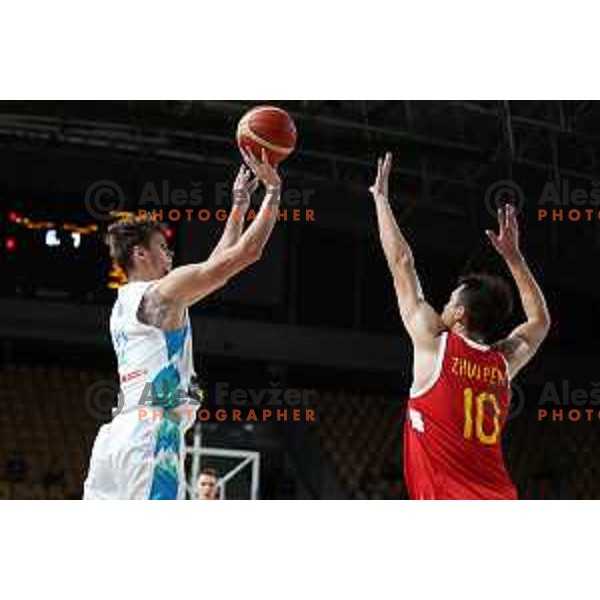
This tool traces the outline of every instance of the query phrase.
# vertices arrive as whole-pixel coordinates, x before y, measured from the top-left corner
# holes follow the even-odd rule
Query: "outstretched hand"
[[[497,252],[507,261],[509,261],[519,257],[520,253],[519,244],[519,229],[514,206],[510,205],[506,205],[498,210],[498,218],[499,230],[498,234],[490,230],[486,230],[486,234]]]
[[[250,150],[245,149],[241,149],[244,160],[255,176],[259,180],[267,187],[273,187],[278,188],[281,184],[281,180],[276,168],[272,166],[269,162],[266,150],[263,147],[261,154],[261,162],[254,156]]]
[[[392,152],[387,152],[384,159],[380,158],[379,157],[377,167],[377,173],[375,183],[368,189],[374,197],[382,196],[388,199],[389,189],[389,177],[392,165]]]
[[[258,179],[252,177],[252,172],[247,168],[242,165],[239,170],[233,186],[233,201],[235,207],[242,210],[245,209],[249,206],[251,196],[258,187]]]

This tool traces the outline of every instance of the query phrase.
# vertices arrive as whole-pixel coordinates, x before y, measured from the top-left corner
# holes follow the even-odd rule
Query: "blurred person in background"
[[[218,478],[216,470],[210,467],[204,467],[201,471],[198,479],[196,491],[197,491],[197,500],[216,500],[220,499],[220,491],[218,485]]]

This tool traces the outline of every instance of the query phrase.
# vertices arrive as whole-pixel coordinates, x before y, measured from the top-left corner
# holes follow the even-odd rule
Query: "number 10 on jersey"
[[[500,435],[499,406],[495,395],[488,392],[483,392],[477,395],[474,402],[474,394],[472,388],[464,388],[464,421],[463,436],[467,439],[473,439],[473,433],[478,441],[485,445],[493,445],[498,443]],[[484,418],[486,411],[486,404],[490,404],[492,407],[487,409],[488,414],[492,415],[493,430],[489,432],[484,431]]]

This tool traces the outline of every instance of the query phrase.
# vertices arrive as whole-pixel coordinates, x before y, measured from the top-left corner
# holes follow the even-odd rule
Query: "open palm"
[[[380,158],[378,159],[377,172],[375,183],[368,189],[374,197],[381,196],[388,198],[389,190],[389,177],[392,165],[392,152],[387,152],[384,159]]]
[[[519,229],[514,206],[507,205],[503,208],[498,209],[498,217],[499,231],[497,234],[487,229],[486,233],[491,242],[500,255],[509,260],[518,256],[520,252],[519,245]]]

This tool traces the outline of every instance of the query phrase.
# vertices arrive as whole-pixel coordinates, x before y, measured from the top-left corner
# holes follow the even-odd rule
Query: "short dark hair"
[[[458,283],[462,288],[459,293],[460,302],[464,305],[466,311],[467,329],[483,338],[486,343],[492,342],[512,313],[513,301],[511,288],[503,278],[490,274],[480,273],[461,276]]]
[[[111,258],[123,269],[128,272],[133,265],[132,259],[133,255],[133,248],[138,245],[147,246],[153,234],[158,233],[164,233],[165,229],[164,225],[160,222],[150,217],[138,217],[132,216],[109,225],[105,239],[110,251]]]
[[[210,467],[203,467],[200,472],[200,475],[208,475],[213,477],[218,480],[218,477],[217,472],[214,468]]]

